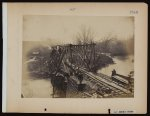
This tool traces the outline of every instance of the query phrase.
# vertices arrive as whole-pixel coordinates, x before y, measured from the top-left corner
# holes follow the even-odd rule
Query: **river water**
[[[132,55],[124,57],[113,57],[114,63],[114,64],[109,65],[99,70],[98,69],[98,73],[102,73],[107,75],[110,76],[111,76],[111,73],[113,69],[115,69],[117,73],[122,75],[126,76],[131,72],[129,71],[134,71],[134,56]]]
[[[25,78],[27,79],[23,79],[22,86],[22,93],[25,98],[48,98],[52,97],[53,90],[50,79],[39,79]]]
[[[48,98],[52,97],[53,90],[52,87],[50,80],[51,79],[34,79],[28,75],[24,75],[24,77],[22,81],[22,93],[24,97],[29,98]],[[134,67],[133,56],[129,56],[127,57],[114,57],[113,59],[115,63],[115,64],[108,65],[108,66],[103,68],[99,70],[98,69],[98,73],[102,73],[107,75],[110,76],[111,76],[111,73],[114,68],[118,74],[121,74],[127,76],[130,72],[134,70]]]

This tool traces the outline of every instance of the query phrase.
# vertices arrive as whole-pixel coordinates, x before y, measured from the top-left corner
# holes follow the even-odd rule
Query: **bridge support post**
[[[69,45],[70,49],[70,61],[72,64],[73,59],[72,58],[72,44]]]

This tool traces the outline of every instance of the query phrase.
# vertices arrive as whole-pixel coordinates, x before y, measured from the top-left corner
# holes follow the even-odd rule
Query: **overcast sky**
[[[81,27],[84,26],[88,28],[90,27],[92,31],[93,31],[95,36],[94,40],[97,41],[109,35],[117,37],[119,39],[127,39],[133,36],[134,32],[134,21],[133,17],[125,17],[103,16],[44,16],[40,15],[40,16],[33,15],[31,16],[24,16],[23,21],[23,40],[26,41],[39,41],[48,40],[48,39],[52,41],[64,43],[71,43],[76,40],[75,39],[76,34],[81,31]]]

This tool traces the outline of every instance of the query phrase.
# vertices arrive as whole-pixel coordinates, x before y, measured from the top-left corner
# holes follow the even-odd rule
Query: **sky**
[[[134,36],[134,17],[122,16],[62,16],[42,15],[25,15],[23,18],[23,41],[47,41],[65,43],[72,43],[76,41],[76,36],[78,32],[81,32],[81,28],[84,26],[86,28],[90,28],[91,30],[94,34],[94,41],[99,41],[104,38],[108,36],[115,37],[118,39],[127,39]]]

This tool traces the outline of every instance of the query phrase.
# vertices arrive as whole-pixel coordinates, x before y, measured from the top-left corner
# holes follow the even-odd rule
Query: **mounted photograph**
[[[144,3],[84,3],[77,3],[3,3],[3,34],[4,38],[3,73],[3,107],[2,111],[5,112],[32,113],[46,113],[93,114],[143,114],[147,112],[147,39],[147,22],[148,6]]]

